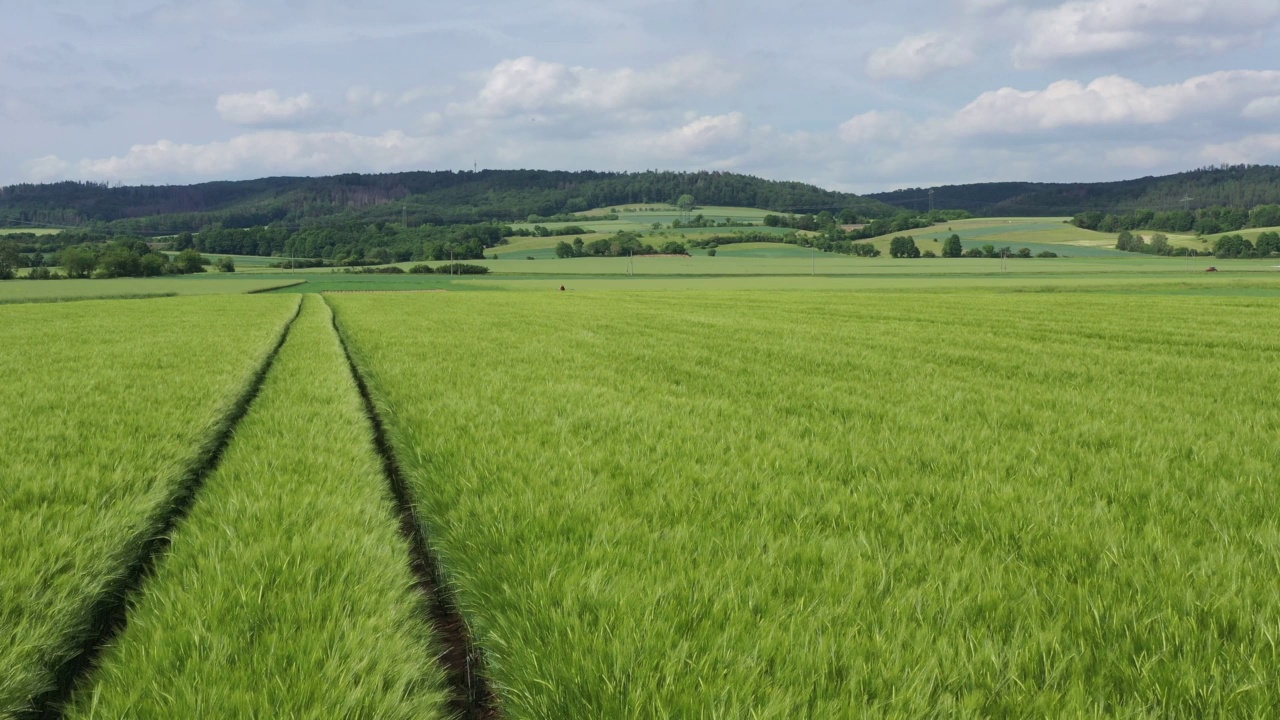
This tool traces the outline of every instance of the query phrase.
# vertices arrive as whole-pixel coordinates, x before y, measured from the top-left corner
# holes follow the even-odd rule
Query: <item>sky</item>
[[[1163,174],[1223,163],[1280,163],[1280,0],[897,0],[893,2],[708,0],[542,0],[467,2],[404,0],[207,0],[169,3],[152,0],[0,0],[6,40],[0,47],[0,184],[74,179],[127,184],[184,183],[269,176],[484,168],[726,170],[856,192],[984,181],[1100,181]]]

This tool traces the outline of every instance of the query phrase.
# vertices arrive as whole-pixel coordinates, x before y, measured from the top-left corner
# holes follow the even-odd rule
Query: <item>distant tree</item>
[[[142,277],[153,277],[161,275],[165,272],[166,267],[169,263],[168,257],[161,253],[151,252],[141,257],[139,265]]]
[[[236,272],[236,267],[232,258],[230,257],[222,257],[217,261],[216,266],[220,272],[228,273],[232,273]]]
[[[918,258],[922,255],[912,236],[897,236],[892,239],[890,243],[890,256],[896,258]]]
[[[1125,230],[1119,233],[1115,247],[1115,249],[1126,252],[1131,251],[1131,247],[1133,239],[1132,233],[1127,230]]]
[[[94,273],[94,277],[108,278],[131,277],[137,277],[142,275],[142,268],[141,257],[128,249],[117,245],[109,249],[100,256],[97,269]]]
[[[942,257],[957,258],[962,256],[963,252],[963,248],[960,237],[956,234],[953,234],[947,238],[942,248]]]
[[[935,258],[939,256],[932,250],[925,250],[920,257],[925,258]]]
[[[584,249],[584,241],[580,238],[576,238],[573,242],[572,247],[575,257],[579,257],[585,254]]]
[[[425,264],[418,264],[410,267],[409,273],[414,274],[431,274],[434,272],[432,268]],[[569,246],[566,243],[561,243],[561,245]]]
[[[557,258],[571,258],[577,256],[574,246],[565,241],[559,241],[555,247],[555,254]]]
[[[1237,258],[1248,257],[1255,252],[1255,248],[1249,241],[1239,234],[1222,236],[1215,242],[1214,253],[1218,258]]]
[[[707,250],[707,256],[710,257],[715,257],[718,251],[714,248],[710,248],[712,249]]]
[[[994,245],[988,244],[982,246],[983,257],[990,258],[996,258],[1000,256]]]
[[[686,246],[678,241],[673,240],[665,243],[661,246],[660,251],[662,254],[675,255],[687,255],[688,253]]]
[[[194,248],[194,239],[192,233],[188,232],[184,232],[177,236],[170,245],[170,250],[179,251]]]
[[[64,268],[69,278],[89,278],[97,267],[97,257],[90,249],[80,246],[68,248],[62,251],[60,263]]]
[[[1256,241],[1256,251],[1260,257],[1268,257],[1272,255],[1280,253],[1280,232],[1270,231],[1259,234]]]
[[[1032,258],[1032,251],[1028,248],[1024,247],[1019,249],[1014,255],[1014,257],[1021,258]]]
[[[677,200],[676,205],[679,210],[686,212],[693,210],[696,206],[694,197],[689,194],[683,194]]]
[[[16,270],[19,266],[21,257],[18,244],[14,241],[10,240],[0,241],[0,280],[6,280],[13,279],[16,275]]]
[[[208,264],[208,260],[202,256],[199,252],[193,249],[188,249],[179,253],[174,260],[173,263],[179,273],[184,274],[196,274],[205,272],[204,266]]]
[[[1249,219],[1249,225],[1256,228],[1280,226],[1280,205],[1272,204],[1270,205],[1261,205],[1256,207],[1250,212]]]
[[[1058,257],[1057,253],[1050,251],[1042,251],[1036,254],[1036,258],[1056,258]]]

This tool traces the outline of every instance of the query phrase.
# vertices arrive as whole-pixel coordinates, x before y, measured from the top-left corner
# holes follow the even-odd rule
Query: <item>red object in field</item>
[[[1218,272],[1218,269],[1214,266],[1210,266],[1210,267],[1206,269],[1206,272]]]

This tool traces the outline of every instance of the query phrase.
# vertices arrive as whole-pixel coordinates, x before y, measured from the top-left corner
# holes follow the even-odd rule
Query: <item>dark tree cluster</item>
[[[1089,211],[1117,215],[1131,214],[1135,209],[1148,208],[1160,211],[1175,211],[1184,208],[1184,200],[1198,207],[1225,206],[1244,208],[1280,203],[1280,167],[1260,165],[1225,165],[1204,168],[1168,176],[1099,183],[1044,183],[1008,182],[942,186],[931,189],[916,188],[873,194],[865,196],[903,209],[919,211],[931,207],[966,210],[980,216],[1069,216]],[[1153,228],[1143,228],[1186,233],[1189,229]],[[1108,232],[1116,232],[1126,228],[1118,227]]]
[[[622,257],[634,255],[688,255],[686,245],[678,241],[667,241],[659,247],[643,242],[642,236],[636,232],[618,231],[614,236],[585,242],[580,238],[575,239],[573,244],[561,240],[556,246],[555,251],[557,258],[594,257]]]
[[[29,256],[21,254],[17,242],[11,241],[0,242],[0,279],[14,279],[17,268],[30,267],[31,271],[22,277],[33,280],[46,280],[88,278],[147,277],[203,273],[210,261],[194,250],[185,251],[172,258],[154,249],[145,241],[135,238],[67,245],[48,257],[39,251]],[[234,273],[234,263],[225,258],[219,262],[219,269]],[[61,266],[62,272],[53,269]]]
[[[1255,244],[1238,234],[1225,235],[1215,240],[1214,255],[1219,258],[1266,258],[1280,256],[1280,233],[1272,231],[1259,234]]]
[[[1159,233],[1154,233],[1149,242],[1141,235],[1132,233],[1126,230],[1119,233],[1115,247],[1118,250],[1129,252],[1166,256],[1188,256],[1209,255],[1209,251],[1200,252],[1192,248],[1171,246],[1166,235]]]
[[[277,224],[293,227],[311,224],[398,222],[412,226],[473,224],[490,221],[516,222],[534,216],[538,223],[592,209],[638,203],[676,204],[684,196],[697,197],[703,204],[761,208],[781,212],[813,212],[851,208],[863,217],[888,217],[895,213],[892,207],[851,194],[829,191],[802,183],[780,182],[727,172],[652,172],[626,173],[519,170],[489,170],[477,172],[436,171],[368,175],[352,174],[321,178],[277,178],[180,186],[113,187],[95,183],[29,184],[0,188],[0,226],[89,226],[116,232],[153,236],[196,231],[215,223],[231,229]]]
[[[1120,215],[1089,212],[1077,215],[1071,221],[1073,225],[1085,229],[1108,233],[1143,230],[1208,235],[1238,231],[1244,229],[1280,226],[1280,205],[1261,205],[1249,209],[1242,207],[1221,206],[1209,207],[1196,210],[1176,210],[1161,212],[1146,210]]]

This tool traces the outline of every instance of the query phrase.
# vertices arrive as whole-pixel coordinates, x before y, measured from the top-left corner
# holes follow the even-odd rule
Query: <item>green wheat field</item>
[[[834,256],[770,242],[723,247],[715,256],[554,259],[544,237],[497,251],[489,276],[361,275],[252,266],[198,277],[0,282],[0,565],[0,718],[813,718],[1034,717],[1227,718],[1280,716],[1280,485],[1280,271],[1275,260],[1149,257],[1117,252],[1058,219],[957,221],[964,241],[1059,248],[1057,259],[895,259]],[[635,212],[616,222],[643,225],[660,213]]]

